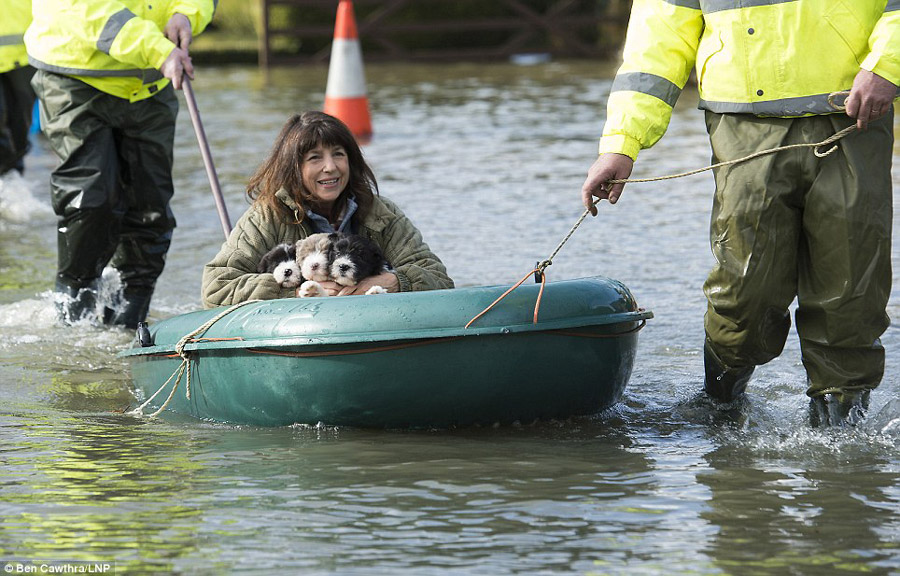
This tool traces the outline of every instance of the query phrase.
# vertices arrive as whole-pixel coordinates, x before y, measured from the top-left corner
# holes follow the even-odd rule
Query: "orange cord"
[[[546,282],[546,275],[540,266],[532,270],[513,286],[506,291],[485,309],[474,317],[466,324],[464,329],[468,329],[470,325],[493,308],[498,303],[527,280],[531,276],[536,273],[539,273],[541,278],[541,285],[534,310],[533,323],[537,324],[538,313],[541,299]]]
[[[542,296],[546,283],[546,274],[542,271],[536,269],[540,275],[541,281],[541,285],[536,301],[534,311],[533,320],[533,324],[538,324],[538,314],[540,306]]]

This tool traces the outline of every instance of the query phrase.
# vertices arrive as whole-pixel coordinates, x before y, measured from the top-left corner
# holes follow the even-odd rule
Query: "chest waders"
[[[839,407],[830,412],[848,412],[847,404],[862,406],[870,390],[878,386],[884,373],[884,350],[879,338],[889,324],[886,307],[891,288],[892,175],[893,113],[842,139],[836,151],[821,159],[806,149],[794,149],[715,170],[716,191],[712,210],[710,241],[716,262],[703,287],[709,304],[705,318],[706,391],[715,398],[728,402],[743,392],[754,366],[768,362],[781,354],[790,326],[789,306],[797,299],[795,319],[808,380],[807,394],[815,400],[829,395]],[[821,141],[854,121],[843,114],[789,119],[706,113],[715,163],[766,149],[797,143]]]
[[[40,70],[35,76],[33,85],[40,100],[44,132],[61,162],[51,174],[51,204],[58,217],[58,265],[55,290],[69,296],[60,306],[62,320],[75,321],[94,311],[101,274],[107,264],[117,270],[124,286],[122,305],[102,311],[104,322],[133,328],[146,317],[156,281],[162,272],[176,222],[169,204],[174,192],[172,176],[174,132],[178,103],[172,87],[168,86],[152,97],[132,103],[97,90],[74,78]]]

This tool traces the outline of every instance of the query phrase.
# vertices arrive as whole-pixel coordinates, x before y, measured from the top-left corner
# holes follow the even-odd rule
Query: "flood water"
[[[45,562],[110,563],[121,573],[424,574],[898,574],[900,566],[900,330],[892,326],[883,337],[889,364],[866,421],[856,429],[812,429],[807,425],[805,383],[795,332],[781,357],[756,371],[746,403],[729,412],[716,411],[702,397],[703,280],[712,263],[707,234],[713,185],[711,174],[627,187],[622,200],[581,225],[548,269],[549,281],[601,274],[623,281],[655,316],[642,331],[634,370],[623,403],[597,416],[524,425],[447,430],[389,431],[300,426],[271,429],[226,426],[170,415],[153,420],[121,414],[135,404],[127,365],[115,355],[131,341],[131,333],[86,325],[63,328],[55,322],[51,292],[56,262],[55,219],[48,206],[47,179],[56,158],[38,137],[23,179],[6,177],[0,190],[0,560],[9,572]],[[385,195],[401,204],[459,285],[512,284],[550,254],[582,212],[578,191],[595,154],[613,67],[595,62],[531,65],[366,66],[375,138],[364,150]],[[194,89],[233,223],[245,209],[244,185],[289,114],[322,106],[327,70],[322,67],[282,69],[265,78],[254,68],[198,69]],[[180,224],[151,309],[151,321],[197,309],[202,266],[218,251],[223,236],[187,110],[183,104],[177,132],[175,213]],[[676,110],[667,135],[655,149],[642,153],[634,177],[669,175],[709,165],[709,149],[696,95],[687,91]],[[900,149],[896,147],[893,182],[900,183]],[[897,290],[888,312],[900,319]]]

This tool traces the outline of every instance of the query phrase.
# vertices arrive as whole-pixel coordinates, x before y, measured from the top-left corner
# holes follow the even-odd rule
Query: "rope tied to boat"
[[[656,177],[635,179],[613,179],[606,181],[611,184],[644,183],[660,181],[685,177],[722,167],[748,161],[759,157],[776,153],[787,150],[802,148],[812,148],[815,155],[820,158],[824,158],[834,152],[838,147],[836,142],[858,129],[854,123],[820,142],[792,144],[759,151],[743,157],[718,163],[698,169],[675,174]],[[474,317],[465,325],[465,330],[477,320],[483,316],[510,293],[521,285],[532,275],[542,284],[534,308],[533,323],[537,324],[541,298],[546,282],[546,269],[552,265],[554,259],[591,212],[586,208],[548,258],[538,263],[536,267],[482,311]],[[828,100],[829,104],[837,110],[841,110],[845,107],[835,103],[834,98],[849,94],[849,92],[836,92],[829,95]],[[591,205],[596,206],[603,198],[597,198]],[[823,152],[820,149],[831,144],[831,148]]]
[[[235,304],[229,307],[181,338],[175,345],[175,352],[182,360],[179,366],[157,391],[139,406],[126,414],[132,415],[143,416],[143,411],[174,379],[174,383],[168,396],[161,406],[147,417],[154,418],[165,410],[173,398],[183,377],[185,377],[185,395],[188,400],[191,396],[191,370],[192,354],[184,349],[190,343],[202,340],[195,337],[203,333],[220,320],[235,310],[243,306],[260,301],[259,299],[252,299]]]

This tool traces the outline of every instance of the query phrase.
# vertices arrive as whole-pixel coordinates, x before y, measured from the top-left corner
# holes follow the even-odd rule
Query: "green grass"
[[[259,29],[261,29],[261,9],[259,0],[220,0],[213,20],[206,30],[194,40],[191,51],[194,61],[200,63],[243,62],[257,62]]]
[[[258,62],[259,39],[262,33],[262,0],[219,0],[215,16],[207,30],[196,38],[192,46],[192,54],[196,63]],[[391,21],[397,23],[422,23],[458,20],[468,18],[494,18],[514,15],[504,3],[485,2],[481,0],[448,0],[444,2],[410,3],[401,10],[391,14]],[[461,34],[457,31],[397,34],[391,39],[398,44],[412,50],[440,49],[445,47],[472,48],[504,45],[517,31],[484,30]],[[618,50],[627,20],[621,0],[577,0],[577,9],[601,11],[609,17],[596,29],[578,30],[581,41],[589,44],[611,45],[610,50]],[[337,1],[331,6],[317,4],[300,6],[285,4],[271,6],[269,17],[273,28],[283,30],[298,26],[331,27],[334,23]],[[274,54],[289,56],[311,56],[326,48],[331,42],[330,34],[299,38],[284,34],[272,36],[270,48]],[[378,3],[359,3],[354,9],[358,22],[383,9]],[[539,34],[532,39],[535,46],[522,46],[523,51],[543,51],[553,47]],[[542,13],[554,0],[521,0],[524,4]],[[375,55],[382,46],[370,45],[371,54]],[[367,49],[365,39],[360,40]]]

